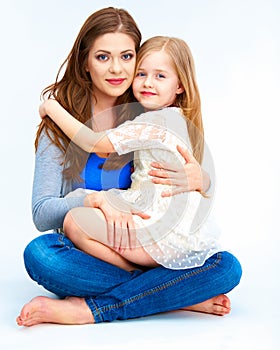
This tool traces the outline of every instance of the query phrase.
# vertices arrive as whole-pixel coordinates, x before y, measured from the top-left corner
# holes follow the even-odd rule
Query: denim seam
[[[165,283],[162,285],[151,289],[141,293],[124,301],[115,304],[103,306],[101,308],[97,307],[96,303],[92,297],[87,299],[93,304],[94,308],[93,314],[99,317],[103,321],[102,313],[125,306],[141,299],[147,296],[163,290],[180,282],[183,280],[216,267],[222,259],[222,254],[217,252],[217,257],[214,263],[210,265],[196,269],[190,273],[188,272],[183,275]]]

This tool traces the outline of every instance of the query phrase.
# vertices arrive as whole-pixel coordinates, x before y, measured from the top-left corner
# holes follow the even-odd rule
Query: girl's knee
[[[68,237],[72,242],[74,238],[75,240],[75,222],[73,218],[73,215],[72,210],[74,209],[71,209],[66,215],[64,219],[63,226],[63,230],[66,237]]]

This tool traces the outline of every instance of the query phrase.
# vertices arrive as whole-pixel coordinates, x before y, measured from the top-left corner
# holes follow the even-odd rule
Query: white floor
[[[45,324],[26,328],[20,328],[15,324],[15,319],[22,305],[36,295],[50,295],[34,283],[21,271],[11,279],[2,279],[1,284],[0,342],[1,348],[5,350],[14,349],[19,350],[30,349],[81,349],[142,349],[146,347],[157,349],[190,349],[190,345],[197,349],[265,349],[270,350],[279,349],[280,341],[279,328],[280,322],[277,299],[279,292],[279,279],[272,275],[268,268],[260,268],[261,263],[252,259],[250,263],[242,256],[238,256],[242,261],[244,270],[242,282],[236,289],[229,294],[232,302],[232,314],[223,317],[180,311],[126,321],[119,321],[95,325],[69,326]]]

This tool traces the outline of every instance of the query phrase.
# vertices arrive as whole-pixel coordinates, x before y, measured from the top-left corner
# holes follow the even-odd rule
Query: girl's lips
[[[143,91],[141,91],[141,95],[146,96],[155,96],[156,94],[151,92]]]
[[[115,79],[106,79],[106,81],[112,85],[118,85],[122,84],[125,79],[123,78],[119,78]]]

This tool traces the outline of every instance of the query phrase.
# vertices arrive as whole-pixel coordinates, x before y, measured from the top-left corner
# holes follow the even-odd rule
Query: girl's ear
[[[176,91],[177,96],[178,95],[184,92],[185,90],[182,84],[180,83]]]

